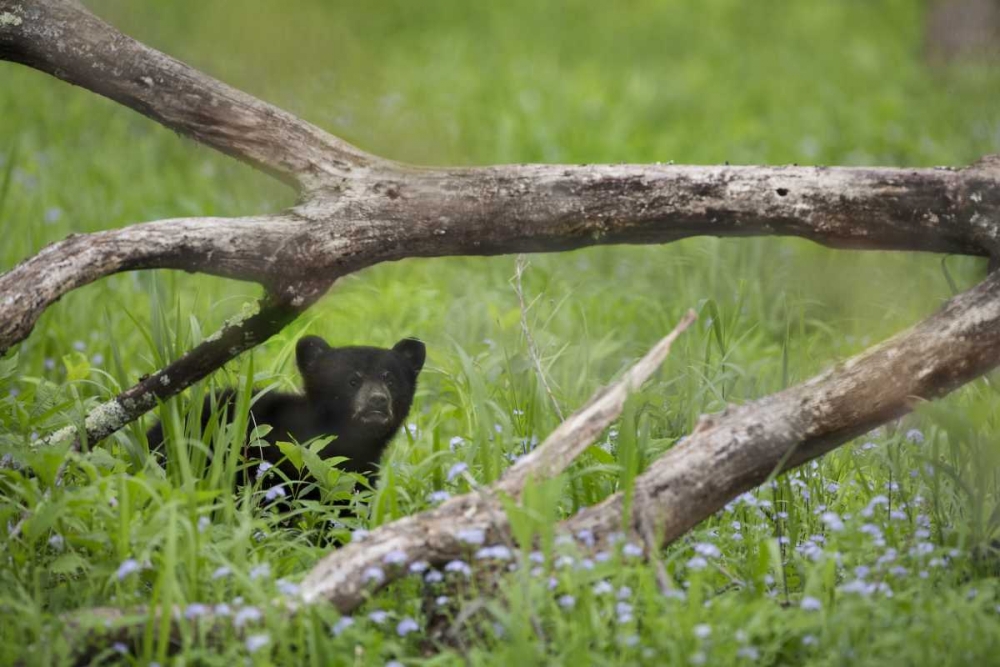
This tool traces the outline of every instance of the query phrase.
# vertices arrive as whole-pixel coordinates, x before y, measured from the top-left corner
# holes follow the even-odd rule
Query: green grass
[[[287,530],[256,487],[230,492],[238,461],[230,454],[238,428],[216,428],[203,439],[180,419],[213,386],[297,383],[290,352],[300,334],[320,334],[334,344],[389,345],[410,334],[427,342],[429,357],[410,420],[414,431],[397,436],[365,526],[429,508],[432,491],[466,492],[467,479],[446,480],[450,467],[464,462],[478,484],[494,480],[534,438],[543,439],[559,421],[534,374],[520,330],[513,257],[410,260],[378,266],[340,281],[327,298],[284,332],[164,408],[175,433],[168,470],[148,460],[143,431],[151,417],[80,455],[23,453],[34,435],[81,421],[86,409],[180,354],[260,295],[255,286],[169,272],[115,276],[67,295],[42,317],[31,337],[0,363],[0,441],[4,451],[29,460],[38,475],[0,472],[0,526],[13,526],[29,511],[16,537],[0,528],[0,663],[57,664],[68,660],[69,637],[59,615],[85,607],[175,604],[195,616],[200,604],[259,609],[263,616],[213,638],[186,625],[180,652],[168,657],[164,625],[151,621],[139,642],[108,651],[109,661],[229,665],[248,657],[252,664],[685,664],[992,664],[1000,648],[1000,588],[997,584],[998,468],[996,382],[979,381],[916,416],[886,427],[734,503],[662,555],[675,591],[662,594],[651,567],[621,554],[590,564],[551,532],[550,524],[611,494],[692,428],[699,415],[799,382],[932,312],[952,291],[973,284],[985,271],[980,260],[929,255],[832,251],[796,239],[697,239],[660,247],[609,247],[533,257],[524,279],[531,326],[562,410],[572,411],[664,335],[690,306],[702,317],[618,423],[561,478],[530,493],[528,512],[511,515],[520,534],[546,536],[542,573],[525,566],[494,588],[454,573],[435,585],[410,578],[373,597],[339,635],[337,614],[323,607],[287,621],[266,606],[324,553],[313,538],[335,515],[328,507],[296,506],[302,530]],[[90,6],[132,35],[386,157],[427,164],[483,164],[515,161],[961,165],[1000,149],[1000,74],[975,65],[931,70],[920,61],[922,3],[898,0],[751,3],[637,0],[625,3],[527,3],[298,2],[293,5],[175,2],[162,7],[106,0]],[[187,141],[115,104],[19,66],[3,63],[0,96],[0,271],[66,235],[165,217],[258,213],[291,204],[293,194],[252,170]],[[267,645],[251,653],[246,635],[267,635]],[[419,629],[400,637],[398,624],[414,618]],[[52,483],[65,458],[70,458],[63,485]]]

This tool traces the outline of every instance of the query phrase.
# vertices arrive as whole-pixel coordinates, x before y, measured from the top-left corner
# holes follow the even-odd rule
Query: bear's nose
[[[389,406],[390,405],[389,398],[386,394],[379,392],[370,395],[368,403],[370,409],[384,412],[388,412]]]

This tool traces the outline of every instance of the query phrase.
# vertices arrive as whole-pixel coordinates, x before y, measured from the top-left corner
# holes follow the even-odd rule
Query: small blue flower
[[[142,568],[137,560],[130,558],[122,562],[116,572],[118,580],[123,580],[129,575],[139,571]]]
[[[259,650],[265,646],[270,642],[269,634],[263,633],[261,634],[250,635],[245,641],[245,646],[250,653],[253,653]]]
[[[512,558],[512,554],[509,548],[503,545],[493,545],[495,546],[483,547],[476,552],[475,557],[480,560],[484,559],[509,560]]]
[[[397,633],[401,638],[411,633],[419,630],[419,626],[417,622],[410,617],[404,617],[397,626]]]
[[[614,590],[612,585],[606,580],[601,580],[594,585],[592,590],[595,595],[603,595],[611,593]]]
[[[255,474],[255,478],[259,480],[267,471],[273,467],[273,465],[266,461],[262,461],[258,467]]]
[[[276,585],[278,589],[283,595],[290,596],[294,596],[298,594],[299,590],[299,585],[281,578],[276,581]]]
[[[468,465],[463,462],[459,462],[453,465],[452,465],[447,474],[446,478],[448,482],[451,482],[460,475],[468,470]]]
[[[256,622],[262,619],[263,616],[260,610],[255,607],[249,606],[248,607],[244,607],[237,611],[233,618],[233,624],[236,629],[240,629],[249,622]]]
[[[273,501],[278,498],[282,498],[286,496],[286,492],[281,484],[276,485],[271,487],[265,492],[265,499],[268,501]]]
[[[270,576],[270,567],[268,563],[262,563],[252,568],[249,573],[249,579],[254,580],[261,578],[265,578]]]
[[[921,444],[925,441],[925,437],[923,433],[918,429],[911,429],[906,432],[905,437],[909,442],[916,444]]]
[[[428,501],[433,504],[439,504],[446,501],[451,498],[451,494],[447,491],[443,490],[439,490],[433,492],[428,495]]]
[[[334,636],[340,636],[343,632],[354,624],[354,619],[349,616],[343,616],[332,626],[331,631]]]
[[[370,535],[370,531],[360,528],[353,531],[352,530],[351,539],[352,542],[360,542],[366,539]]]
[[[187,606],[184,612],[184,617],[189,620],[201,617],[210,612],[210,609],[207,605],[199,603],[192,603]]]
[[[398,549],[388,552],[383,558],[383,562],[388,565],[402,565],[406,563],[407,557],[405,551]]]
[[[631,542],[627,542],[624,546],[622,550],[623,555],[631,558],[636,557],[640,557],[643,555],[643,551],[642,547]]]
[[[803,610],[810,611],[818,611],[822,609],[822,604],[820,600],[814,597],[806,596],[801,599],[800,606]]]
[[[583,529],[578,531],[576,535],[577,539],[583,544],[589,548],[593,547],[595,543],[595,539],[592,530],[588,529]]]
[[[697,554],[705,557],[706,558],[719,558],[721,555],[721,551],[716,545],[705,542],[695,544],[694,549]]]
[[[821,519],[826,526],[833,532],[838,532],[843,530],[845,526],[840,516],[836,512],[828,511],[821,514]]]
[[[362,578],[365,583],[374,582],[377,584],[381,584],[385,579],[384,571],[379,566],[370,566],[363,571]]]
[[[456,572],[467,576],[471,576],[471,568],[467,563],[461,560],[454,560],[448,563],[447,563],[444,569],[447,572]]]
[[[457,530],[456,535],[458,540],[467,544],[476,545],[482,545],[485,541],[485,532],[483,529],[471,528]]]
[[[575,605],[576,600],[574,596],[567,594],[565,594],[558,599],[558,604],[565,609],[572,609]]]
[[[704,557],[700,556],[695,556],[687,561],[687,568],[694,570],[701,570],[707,567],[708,563]]]
[[[377,624],[381,625],[388,619],[389,613],[384,610],[375,610],[370,612],[368,616],[371,621]]]
[[[430,584],[439,583],[443,581],[444,577],[442,573],[438,570],[430,570],[425,574],[424,578],[425,582]]]
[[[227,566],[219,566],[213,573],[210,577],[214,580],[229,576],[231,573],[231,569]]]
[[[410,564],[408,569],[410,573],[416,574],[421,573],[425,571],[429,568],[429,563],[424,560],[417,560]]]

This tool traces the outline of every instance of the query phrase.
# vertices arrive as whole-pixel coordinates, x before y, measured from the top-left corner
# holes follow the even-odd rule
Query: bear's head
[[[426,353],[424,344],[417,339],[407,338],[400,341],[390,349],[363,346],[331,347],[322,338],[307,335],[298,341],[296,351],[297,364],[304,381],[305,393],[310,403],[334,422],[350,429],[359,429],[372,433],[392,434],[399,427],[409,411],[415,393],[417,377],[424,364]]]

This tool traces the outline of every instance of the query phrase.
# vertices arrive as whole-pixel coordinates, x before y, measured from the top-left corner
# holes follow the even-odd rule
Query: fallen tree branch
[[[984,282],[948,301],[938,312],[910,329],[798,386],[703,419],[696,431],[653,463],[636,481],[636,495],[645,499],[642,519],[655,525],[665,545],[671,543],[741,493],[756,487],[776,471],[794,468],[822,455],[852,439],[913,410],[917,404],[943,396],[1000,365],[1000,273],[994,272]],[[586,528],[601,536],[623,528],[625,504],[623,494],[616,494],[565,522],[566,529],[574,532]],[[640,517],[632,516],[633,529]]]
[[[308,299],[297,305],[266,299],[260,302],[258,312],[245,318],[232,321],[184,355],[157,372],[141,379],[138,383],[88,413],[81,433],[76,425],[67,426],[33,443],[32,448],[44,447],[74,439],[73,447],[78,448],[81,441],[93,443],[100,441],[153,408],[160,402],[178,393],[246,350],[254,347],[281,330],[322,294],[322,290],[314,290]]]
[[[276,287],[320,279],[331,283],[342,276],[380,262],[416,257],[561,251],[595,245],[666,243],[694,236],[791,235],[834,247],[927,251],[990,255],[1000,237],[1000,167],[988,160],[961,170],[926,170],[792,167],[598,166],[519,165],[463,170],[409,170],[351,180],[333,197],[321,193],[283,214],[251,218],[160,221],[72,237],[47,248],[0,277],[0,354],[27,336],[41,312],[64,294],[99,277],[126,270],[173,268],[259,282]],[[38,280],[44,289],[31,289]]]
[[[263,216],[252,218],[204,218],[165,220],[134,225],[120,229],[87,234],[74,234],[48,247],[0,276],[0,355],[10,345],[27,337],[44,310],[67,293],[101,278],[115,273],[139,269],[172,268],[258,282],[277,292],[289,278],[287,266],[280,261],[274,250],[300,233],[292,216]]]

